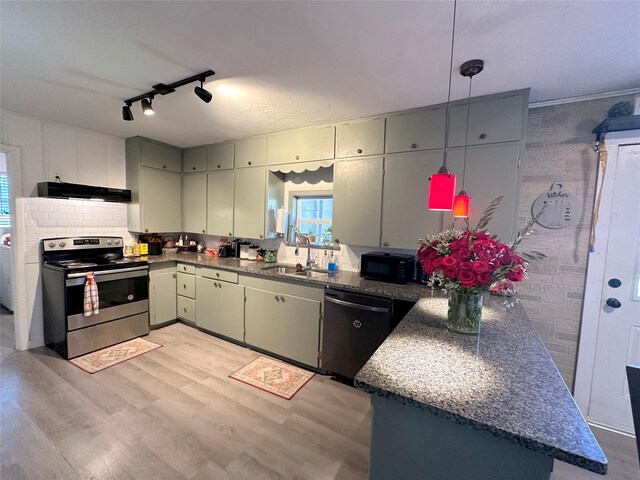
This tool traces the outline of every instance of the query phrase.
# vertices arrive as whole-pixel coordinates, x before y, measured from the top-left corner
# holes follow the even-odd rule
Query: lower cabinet
[[[320,334],[320,319],[322,302],[298,297],[277,292],[246,288],[245,293],[246,298],[245,307],[245,342],[249,344],[313,367],[318,367],[318,358]]]
[[[176,265],[173,263],[167,264],[151,265],[149,273],[149,313],[150,325],[156,325],[176,319],[177,304],[176,297],[176,286],[177,282]]]
[[[202,277],[199,272],[196,278],[195,322],[198,327],[239,341],[244,341],[244,287],[223,281]]]

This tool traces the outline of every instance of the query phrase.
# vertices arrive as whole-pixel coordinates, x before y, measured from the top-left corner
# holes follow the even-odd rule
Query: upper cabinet
[[[522,136],[522,128],[524,116],[522,111],[526,112],[528,98],[523,93],[514,96],[477,100],[472,99],[469,109],[469,122],[468,145],[476,145],[489,144],[520,140]],[[452,107],[450,113],[449,147],[465,146],[467,111],[468,105],[466,103]]]
[[[239,170],[235,172],[234,186],[234,235],[239,237],[256,238],[263,239],[265,236],[265,216],[266,210],[267,182],[266,170],[263,168],[249,168]]]
[[[375,118],[362,121],[357,121],[340,124],[336,126],[336,157],[341,158],[371,155],[379,155],[384,153],[385,118]]]
[[[266,165],[266,137],[257,137],[242,140],[235,143],[235,167],[240,168],[262,166]]]
[[[207,168],[209,171],[234,169],[234,143],[228,142],[223,143],[219,143],[206,146],[207,154]]]
[[[176,147],[147,139],[143,139],[139,137],[134,137],[140,140],[141,160],[142,166],[175,172],[182,172],[181,150]]]
[[[300,162],[331,159],[334,158],[335,127],[331,126],[313,128],[293,131],[272,135],[267,138],[267,161],[269,165],[273,165]]]
[[[446,117],[446,110],[443,106],[439,108],[392,114],[386,118],[386,153],[393,153],[444,148]]]
[[[183,150],[183,173],[198,172],[202,172],[207,170],[207,151],[206,147],[196,147]]]
[[[199,173],[190,175],[184,175],[182,179],[182,231],[190,233],[207,233],[207,173]]]

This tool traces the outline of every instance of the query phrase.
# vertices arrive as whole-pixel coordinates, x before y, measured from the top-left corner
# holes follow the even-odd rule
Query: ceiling
[[[142,135],[183,147],[432,104],[446,102],[451,39],[452,1],[329,2],[325,1],[273,2],[224,1],[32,2],[3,0],[0,4],[0,106],[10,111],[124,137]],[[486,60],[485,70],[473,81],[473,96],[530,87],[533,102],[640,87],[640,1],[494,1],[458,1],[452,99],[465,98],[469,82],[458,74],[459,64],[474,57]],[[143,117],[139,102],[133,105],[134,122],[122,121],[122,101],[150,90],[155,83],[170,83],[211,68],[217,73],[205,83],[215,98],[207,105],[193,94],[194,83],[154,100],[155,116]]]

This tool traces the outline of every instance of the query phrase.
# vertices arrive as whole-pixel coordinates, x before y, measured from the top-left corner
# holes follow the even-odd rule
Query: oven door
[[[148,265],[134,267],[97,271],[93,273],[98,288],[99,306],[99,313],[84,314],[84,297],[86,277],[88,272],[74,273],[68,273],[65,284],[67,313],[67,327],[69,331],[118,319],[148,312]]]

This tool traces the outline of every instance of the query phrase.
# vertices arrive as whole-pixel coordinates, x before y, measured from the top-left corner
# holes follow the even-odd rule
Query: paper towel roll
[[[283,234],[286,232],[287,222],[287,213],[284,207],[280,207],[277,211],[276,216],[276,223],[275,232],[278,233]]]

